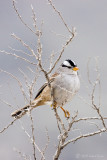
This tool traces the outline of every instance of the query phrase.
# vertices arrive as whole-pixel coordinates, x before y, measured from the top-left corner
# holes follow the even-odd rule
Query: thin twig
[[[17,15],[20,20],[25,26],[27,28],[33,33],[36,35],[36,32],[35,32],[29,27],[27,23],[25,23],[23,19],[19,13],[15,5],[15,0],[12,0],[13,4],[13,7]]]
[[[5,53],[4,54],[13,56],[19,59],[23,60],[28,63],[33,65],[37,65],[37,64],[31,61],[30,61],[27,59],[23,57],[17,55],[17,54],[9,52],[2,50],[0,50],[1,53]]]
[[[36,160],[36,153],[35,140],[34,129],[34,125],[33,118],[31,114],[31,111],[30,113],[30,117],[31,123],[32,135],[33,143],[32,141],[33,149],[33,154],[34,160]]]
[[[30,56],[28,57],[33,57],[33,55],[27,53],[22,50],[15,49],[9,46],[9,50],[10,49],[15,52],[19,52],[24,54],[25,55]]]
[[[76,120],[75,119],[75,123],[82,121],[93,120],[101,120],[101,118],[97,117],[87,117],[83,118],[80,118]],[[103,117],[103,119],[107,119],[107,117]]]
[[[68,39],[70,40],[67,40],[65,44],[62,48],[62,49],[59,54],[59,56],[55,62],[54,63],[52,67],[49,71],[48,74],[50,74],[55,67],[57,63],[58,63],[61,58],[63,53],[65,50],[66,46],[68,46],[68,44],[72,41],[74,37],[76,32],[75,31],[74,27],[72,27],[72,32],[70,29],[64,19],[60,12],[60,11],[57,10],[52,1],[53,0],[48,0],[49,3],[56,13],[58,14],[64,25],[70,34],[72,36]]]
[[[31,160],[31,159],[30,155],[29,157],[24,153],[23,153],[19,150],[15,148],[12,149],[19,154],[19,156],[25,160]]]
[[[67,24],[63,18],[63,16],[61,14],[56,8],[53,4],[52,0],[48,0],[49,3],[57,14],[58,14],[63,23],[67,29],[69,33],[73,35],[73,33],[70,29]]]
[[[8,105],[8,106],[13,108],[13,106],[4,100],[2,99],[0,99],[1,102],[7,105]]]
[[[101,119],[102,123],[105,129],[106,128],[107,129],[106,125],[104,121],[103,117],[100,112],[100,108],[98,108],[96,104],[94,102],[94,95],[97,83],[97,82],[99,79],[99,77],[98,77],[95,82],[93,88],[91,97],[92,99],[92,103],[93,107],[97,112],[99,116]]]
[[[48,147],[50,140],[49,134],[48,133],[48,129],[46,127],[46,132],[47,142],[42,152],[43,152],[43,155],[45,155],[46,150]],[[43,160],[43,157],[40,159]]]
[[[64,147],[68,145],[69,143],[73,142],[74,143],[78,140],[82,139],[83,138],[90,137],[95,135],[100,134],[103,132],[106,132],[107,131],[104,127],[104,129],[101,129],[95,132],[90,133],[81,135],[73,139],[67,141],[63,146]]]
[[[45,160],[45,158],[43,154],[43,153],[38,146],[33,140],[31,136],[29,134],[25,129],[23,126],[21,121],[19,119],[19,121],[21,125],[21,127],[24,132],[28,137],[33,144],[34,142],[34,144],[36,148],[39,152],[43,158],[43,160]]]
[[[13,33],[13,34],[10,35],[20,42],[23,46],[27,48],[36,59],[38,59],[38,58],[31,47],[27,44],[20,38]]]
[[[74,37],[70,37],[69,39],[62,48],[59,54],[59,56],[55,62],[54,63],[52,67],[48,72],[47,74],[50,74],[57,64],[61,58],[63,53],[64,53],[65,49],[69,44],[72,40],[73,38]]]
[[[27,100],[29,102],[25,94],[22,83],[20,81],[17,77],[10,73],[4,70],[0,69],[0,72],[2,72],[10,76],[18,82],[20,89],[26,101]]]
[[[38,35],[43,33],[39,30],[38,31],[37,22],[36,14],[35,14],[33,6],[31,4],[32,14],[34,16],[32,16],[34,24],[34,27],[36,31],[35,34],[36,32],[36,36],[40,36]]]
[[[55,107],[54,110],[56,119],[60,122],[62,130],[65,131],[66,131],[65,127],[63,122],[58,114],[57,109]]]
[[[72,118],[72,119],[71,123],[68,119],[68,125],[69,123],[67,131],[68,132],[71,130],[72,126],[75,122],[75,118],[76,119],[78,115],[78,110]]]
[[[89,84],[91,84],[92,86],[92,81],[91,83],[90,77],[89,66],[91,58],[89,57],[87,64],[87,75]]]
[[[6,130],[12,125],[13,125],[16,120],[15,118],[14,120],[1,130],[0,133],[2,133]]]

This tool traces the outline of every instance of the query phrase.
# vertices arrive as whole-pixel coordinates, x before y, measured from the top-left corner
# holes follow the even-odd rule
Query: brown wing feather
[[[47,86],[48,85],[47,81],[39,90],[37,94],[34,99],[38,98]],[[53,82],[55,74],[54,73],[50,79],[50,84]]]
[[[39,90],[36,96],[35,97],[34,102],[33,100],[32,105],[34,105],[32,109],[38,106],[43,105],[46,103],[44,102],[51,101],[51,91],[48,85],[48,83],[45,83]],[[21,118],[25,113],[26,115],[26,113],[29,109],[31,106],[30,105],[26,105],[26,106],[18,110],[11,114],[12,116],[16,118]],[[54,79],[58,74],[56,73],[52,75],[50,79],[50,85],[52,83]],[[36,104],[35,102],[36,100]]]
[[[42,92],[47,85],[47,83],[45,83],[39,90],[37,94],[34,99],[36,99]]]

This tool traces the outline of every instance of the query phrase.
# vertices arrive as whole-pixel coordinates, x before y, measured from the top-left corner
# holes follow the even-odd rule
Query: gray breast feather
[[[67,102],[72,100],[72,98],[78,91],[80,87],[80,84],[79,79],[77,75],[65,75],[67,76],[62,75],[59,77],[57,77],[53,84],[53,95],[54,99],[59,105],[63,105]]]

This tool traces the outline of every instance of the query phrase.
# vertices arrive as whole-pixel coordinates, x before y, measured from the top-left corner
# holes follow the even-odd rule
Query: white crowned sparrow
[[[46,83],[41,87],[33,101],[32,101],[30,105],[26,105],[26,106],[18,110],[11,114],[13,116],[11,117],[19,118],[27,112],[32,109],[42,105],[47,105],[45,104],[51,105],[54,107],[55,107],[59,106],[64,112],[66,117],[69,117],[70,115],[68,111],[63,109],[62,106],[66,104],[67,102],[71,101],[73,96],[77,93],[80,87],[80,82],[78,77],[78,73],[77,72],[78,68],[74,61],[72,61],[68,59],[69,60],[65,60],[52,76],[50,78],[50,87],[48,83]]]

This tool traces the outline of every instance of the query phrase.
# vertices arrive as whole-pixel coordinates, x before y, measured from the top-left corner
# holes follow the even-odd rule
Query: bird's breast
[[[80,84],[79,79],[77,75],[68,75],[64,76],[66,75],[62,75],[56,79],[54,84],[53,89],[54,96],[55,102],[56,100],[58,104],[62,104],[62,105],[71,100],[73,96],[77,93],[80,87]]]

